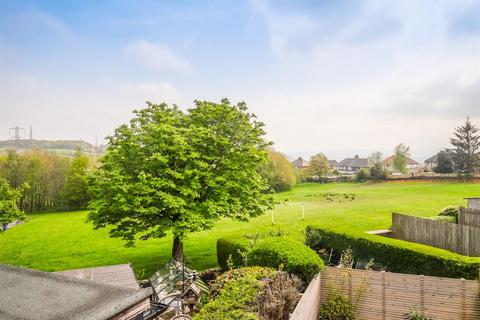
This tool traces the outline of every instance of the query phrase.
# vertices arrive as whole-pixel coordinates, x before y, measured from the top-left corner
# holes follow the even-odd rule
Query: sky
[[[339,160],[356,155],[365,156],[376,149],[388,156],[399,142],[409,145],[413,159],[422,161],[448,145],[453,129],[469,117],[480,127],[480,0],[427,0],[263,1],[156,1],[152,0],[60,1],[0,0],[0,139],[9,139],[9,128],[16,126],[33,129],[34,139],[81,139],[94,143],[97,136],[99,142],[132,117],[132,110],[144,107],[145,101],[174,103],[185,109],[193,106],[193,100],[219,101],[226,96],[231,102],[246,101],[250,111],[266,124],[267,138],[274,142],[274,148],[292,156],[308,156],[322,151],[330,159]]]

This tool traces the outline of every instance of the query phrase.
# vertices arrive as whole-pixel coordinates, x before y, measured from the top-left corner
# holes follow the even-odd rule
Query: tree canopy
[[[456,171],[468,174],[476,172],[476,171],[480,165],[480,137],[479,130],[476,126],[472,124],[468,116],[465,123],[454,130],[454,136],[449,140],[454,147],[454,160],[453,160]]]
[[[308,174],[313,177],[318,177],[320,178],[325,176],[331,172],[331,169],[328,163],[328,160],[324,154],[320,153],[319,154],[313,155],[310,159],[310,165],[307,170],[308,170]]]
[[[393,161],[393,165],[394,169],[395,169],[402,173],[406,173],[408,172],[407,167],[408,162],[408,158],[410,155],[410,148],[402,143],[395,147],[395,156]]]
[[[62,191],[62,202],[67,209],[82,209],[86,208],[89,200],[89,196],[87,192],[87,177],[90,164],[90,159],[79,151],[77,151],[74,158],[71,162],[66,174],[66,179]]]
[[[89,220],[93,222],[95,229],[111,225],[110,236],[124,239],[127,245],[133,245],[137,238],[144,239],[165,237],[170,230],[175,238],[171,256],[177,260],[182,259],[184,238],[188,233],[211,228],[216,221],[223,217],[229,217],[244,221],[264,213],[273,203],[272,196],[267,193],[268,187],[267,181],[258,173],[258,166],[267,161],[267,149],[269,145],[264,139],[264,124],[258,121],[254,115],[248,112],[245,103],[232,104],[225,99],[218,103],[195,101],[194,107],[184,112],[176,106],[147,103],[147,108],[134,111],[134,118],[127,124],[120,126],[108,140],[109,146],[99,168],[91,178],[91,196]]]
[[[437,166],[433,168],[433,171],[437,173],[452,173],[454,170],[454,165],[452,159],[452,154],[449,152],[443,150],[438,153],[437,162]]]
[[[268,162],[260,167],[260,173],[268,182],[272,189],[277,192],[290,190],[296,183],[297,181],[294,169],[292,165],[282,153],[272,150],[268,150]]]
[[[382,153],[378,151],[375,151],[370,154],[369,159],[368,157],[370,167],[369,171],[370,175],[370,178],[374,180],[381,180],[385,179],[386,175],[382,162],[382,157],[383,157]]]
[[[20,191],[13,188],[10,185],[6,180],[0,178],[0,230],[3,225],[19,220],[25,219],[24,213],[18,208],[18,202],[20,198]]]

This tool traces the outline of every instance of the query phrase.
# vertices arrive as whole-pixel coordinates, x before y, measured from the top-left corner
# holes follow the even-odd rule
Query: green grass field
[[[282,229],[291,237],[302,240],[305,227],[313,224],[351,233],[362,233],[369,230],[390,228],[391,212],[398,212],[421,216],[432,216],[448,205],[466,205],[464,197],[480,195],[480,183],[417,182],[372,183],[304,184],[297,186],[294,190],[276,195],[281,204],[274,210],[275,224],[272,226],[270,213],[245,223],[225,219],[221,221],[211,230],[191,234],[185,242],[186,261],[189,266],[201,270],[216,266],[216,240],[221,237],[230,237],[272,229]],[[138,276],[142,278],[151,275],[155,269],[169,260],[172,237],[138,242],[135,248],[125,248],[121,240],[109,238],[106,230],[93,231],[91,225],[85,223],[87,211],[76,212],[42,213],[29,215],[29,221],[0,234],[0,262],[50,271],[124,263],[131,262]],[[301,208],[298,203],[305,203],[305,221],[301,221]],[[346,194],[355,196],[354,200],[344,198]],[[431,249],[440,252],[445,251],[437,249]]]

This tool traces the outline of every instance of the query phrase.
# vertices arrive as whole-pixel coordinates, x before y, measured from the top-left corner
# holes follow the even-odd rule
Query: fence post
[[[383,320],[387,320],[387,316],[386,299],[386,272],[384,271],[382,271],[382,312]]]
[[[464,278],[461,278],[461,297],[462,315],[462,319],[466,319],[466,283]]]
[[[425,311],[425,305],[424,288],[424,275],[420,275],[420,310],[423,314]]]

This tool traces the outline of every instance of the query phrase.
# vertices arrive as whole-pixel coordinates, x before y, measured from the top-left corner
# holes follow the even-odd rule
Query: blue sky
[[[365,156],[375,149],[388,154],[400,141],[410,145],[414,157],[419,160],[446,146],[453,127],[459,125],[468,114],[480,127],[480,1],[260,1],[13,1],[2,0],[0,7],[0,139],[8,138],[8,128],[17,125],[27,128],[32,125],[36,138],[61,139],[83,139],[94,142],[96,134],[101,138],[129,119],[133,109],[142,107],[146,101],[175,103],[188,108],[194,99],[246,101],[249,107],[267,126],[268,138],[274,141],[277,149],[293,155],[323,152],[330,158],[339,160],[355,153]]]

